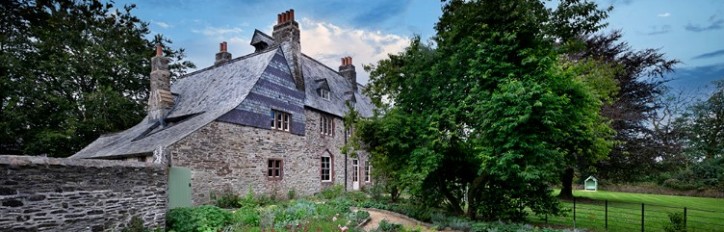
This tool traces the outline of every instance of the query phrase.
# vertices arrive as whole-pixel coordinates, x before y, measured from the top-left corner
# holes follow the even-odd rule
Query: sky
[[[408,45],[411,37],[418,34],[424,41],[435,35],[434,26],[441,13],[442,2],[435,0],[347,0],[314,1],[310,0],[282,1],[277,0],[117,0],[116,5],[137,4],[132,13],[150,24],[151,35],[162,34],[173,41],[173,48],[184,48],[189,60],[201,68],[212,65],[221,41],[227,41],[229,51],[235,58],[253,52],[253,47],[249,43],[254,30],[258,29],[270,35],[278,14],[289,9],[295,9],[295,19],[300,23],[302,52],[336,69],[340,64],[340,57],[351,56],[358,72],[358,82],[365,84],[369,75],[361,69],[363,64],[370,64],[385,58],[387,54],[400,52]],[[680,60],[675,72],[667,77],[672,79],[668,84],[672,89],[688,92],[711,90],[711,80],[724,80],[724,0],[596,0],[600,7],[614,6],[607,21],[609,25],[604,31],[621,30],[625,41],[635,50],[651,48],[658,49],[670,59]]]

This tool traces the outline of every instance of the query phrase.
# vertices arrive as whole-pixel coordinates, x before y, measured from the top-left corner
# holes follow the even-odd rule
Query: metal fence
[[[697,231],[724,231],[724,206],[721,207],[721,211],[716,211],[706,210],[684,207],[674,207],[651,204],[608,201],[595,201],[587,199],[574,198],[572,201],[567,201],[561,202],[567,212],[564,216],[547,216],[541,217],[533,216],[529,219],[540,224],[571,226],[575,228],[581,228],[594,231],[665,231],[665,227],[673,225],[668,215],[678,213],[683,217],[683,224],[688,232]]]

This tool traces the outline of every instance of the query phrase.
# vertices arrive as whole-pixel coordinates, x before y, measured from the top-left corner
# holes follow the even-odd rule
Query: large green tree
[[[104,133],[126,129],[139,121],[144,115],[144,108],[148,87],[149,59],[153,54],[153,47],[157,42],[168,45],[170,41],[160,36],[149,39],[148,24],[131,14],[134,5],[121,7],[95,0],[47,0],[29,1],[9,0],[0,4],[0,81],[0,154],[17,154],[38,155],[43,154],[60,157],[71,155]],[[165,46],[166,55],[173,58],[173,72],[177,75],[194,64],[180,61],[184,58],[183,50],[175,50]]]
[[[593,3],[582,1],[562,1],[568,7],[549,11],[541,1],[526,0],[512,1],[453,1],[445,2],[442,16],[436,26],[435,46],[422,44],[417,37],[405,51],[368,68],[371,72],[370,84],[367,90],[377,103],[391,102],[391,107],[381,118],[360,123],[360,137],[369,144],[375,154],[398,163],[400,175],[414,196],[432,205],[445,207],[456,213],[465,213],[474,218],[479,215],[486,219],[523,220],[527,207],[537,214],[558,213],[559,209],[555,199],[551,195],[550,186],[559,180],[560,174],[575,157],[603,156],[609,145],[605,142],[606,125],[598,113],[603,101],[591,83],[601,78],[581,78],[586,75],[598,75],[580,72],[587,62],[572,62],[561,55],[565,50],[557,42],[569,40],[580,34],[592,33],[602,27],[601,19],[605,16],[605,10],[598,10]],[[393,137],[394,130],[403,135],[399,140]]]

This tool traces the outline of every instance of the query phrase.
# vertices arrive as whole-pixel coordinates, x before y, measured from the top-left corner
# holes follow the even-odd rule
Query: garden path
[[[419,228],[422,232],[433,231],[437,231],[432,229],[420,222],[394,213],[379,210],[359,209],[367,211],[370,215],[370,220],[362,229],[366,231],[370,231],[376,229],[379,225],[382,220],[386,220],[391,223],[400,224],[407,228]]]

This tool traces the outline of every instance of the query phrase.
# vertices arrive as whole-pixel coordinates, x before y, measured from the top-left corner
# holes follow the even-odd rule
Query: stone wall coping
[[[13,166],[47,165],[60,166],[99,167],[131,167],[161,169],[166,169],[167,165],[142,162],[138,162],[118,160],[83,159],[55,158],[36,156],[1,155],[0,156],[0,164],[5,164]]]

